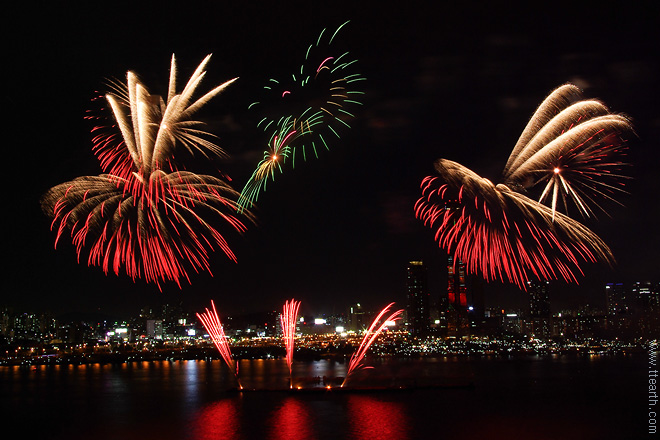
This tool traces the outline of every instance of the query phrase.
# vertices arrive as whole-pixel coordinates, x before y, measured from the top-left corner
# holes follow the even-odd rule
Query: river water
[[[354,386],[384,384],[413,380],[417,388],[403,391],[307,392],[271,391],[287,389],[289,372],[285,362],[280,360],[245,360],[240,362],[240,376],[244,386],[268,391],[234,392],[235,379],[221,361],[167,361],[106,364],[15,367],[0,367],[0,404],[3,433],[18,432],[14,438],[87,439],[422,439],[642,439],[647,431],[648,379],[644,355],[531,356],[510,358],[441,358],[408,360],[384,360],[351,379]],[[322,387],[324,379],[346,375],[346,364],[323,360],[311,362],[294,362],[294,384]]]

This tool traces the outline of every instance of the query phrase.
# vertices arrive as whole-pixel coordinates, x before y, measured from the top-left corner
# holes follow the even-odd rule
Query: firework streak
[[[613,195],[623,191],[623,183],[628,177],[619,173],[623,163],[617,160],[626,148],[623,136],[633,132],[628,119],[621,115],[611,114],[605,105],[596,100],[583,100],[579,88],[568,84],[555,90],[544,100],[530,120],[510,155],[504,170],[504,183],[510,188],[530,188],[547,182],[539,200],[543,202],[550,197],[552,211],[556,212],[559,197],[563,202],[566,211],[569,203],[574,204],[583,216],[593,214],[590,204],[604,210],[595,200],[600,197],[616,202]]]
[[[612,159],[623,150],[623,135],[632,133],[632,126],[624,116],[610,114],[602,104],[596,101],[582,101],[572,104],[580,95],[576,86],[566,85],[554,91],[541,105],[530,121],[513,151],[504,171],[505,183],[496,185],[456,162],[440,159],[434,165],[441,177],[427,177],[421,182],[422,196],[415,205],[416,217],[436,231],[435,238],[440,246],[455,256],[454,261],[464,261],[469,272],[480,274],[487,280],[499,279],[511,282],[524,289],[529,278],[548,279],[562,279],[568,282],[577,282],[576,274],[582,274],[579,263],[601,261],[611,264],[614,260],[608,246],[593,232],[567,215],[557,211],[557,201],[561,194],[566,210],[570,199],[583,215],[593,214],[587,203],[600,196],[611,199],[611,192],[620,190],[619,185],[624,177],[614,171],[622,164]],[[547,181],[539,201],[533,200],[520,192]],[[552,197],[551,207],[543,204],[551,192]]]
[[[268,179],[273,180],[287,168],[294,168],[296,159],[306,161],[310,156],[318,157],[318,149],[329,149],[329,142],[339,137],[340,128],[350,128],[349,121],[354,118],[351,108],[360,105],[359,98],[365,93],[358,88],[365,79],[361,74],[355,72],[356,60],[351,59],[348,52],[339,52],[332,45],[333,41],[346,22],[330,35],[324,28],[316,42],[308,47],[304,61],[298,72],[294,73],[290,80],[281,80],[271,79],[265,89],[268,95],[275,98],[278,108],[268,113],[279,115],[273,119],[265,116],[257,125],[269,135],[268,146],[261,161],[242,191],[239,202],[242,207],[250,207],[258,198],[260,191],[265,190]],[[261,109],[267,102],[254,102],[249,108]]]
[[[290,387],[293,388],[292,377],[292,367],[294,348],[297,315],[300,305],[300,301],[296,301],[293,299],[290,301],[286,301],[281,315],[280,316],[280,321],[283,333],[283,337],[286,351],[286,359],[290,375]]]
[[[366,367],[363,362],[366,354],[370,347],[387,326],[389,322],[401,319],[401,314],[403,313],[403,309],[397,311],[393,313],[387,318],[381,322],[380,322],[383,316],[390,311],[394,303],[391,303],[378,314],[365,334],[358,348],[351,357],[346,376],[341,386],[344,387],[351,375],[356,371],[367,368],[373,368],[371,367]]]
[[[238,363],[232,357],[228,341],[218,315],[213,301],[211,301],[212,311],[206,308],[204,313],[200,314],[196,314],[211,338],[215,346],[221,355],[224,361],[231,371],[233,371],[237,381],[239,389],[243,388],[240,382],[238,371],[239,367]]]
[[[235,256],[215,223],[221,223],[240,233],[247,229],[238,214],[236,200],[239,195],[227,182],[216,177],[196,174],[181,168],[174,161],[175,152],[200,153],[207,157],[224,155],[222,149],[207,139],[209,135],[199,128],[202,123],[191,118],[197,111],[235,80],[228,81],[193,101],[193,95],[205,74],[204,68],[210,57],[204,59],[181,92],[176,93],[176,64],[174,56],[172,60],[167,103],[158,95],[151,95],[133,72],[127,72],[127,86],[115,84],[115,92],[106,95],[118,133],[106,133],[102,127],[95,127],[94,149],[105,174],[79,178],[52,188],[42,199],[42,207],[45,213],[53,218],[52,227],[57,230],[56,245],[68,229],[79,260],[87,250],[87,265],[101,266],[106,274],[111,268],[117,276],[122,269],[132,278],[143,277],[148,282],[172,281],[179,285],[182,278],[190,282],[188,270],[210,272],[209,254],[216,249],[222,250],[226,256],[235,261]],[[243,218],[252,219],[251,215],[246,212]]]

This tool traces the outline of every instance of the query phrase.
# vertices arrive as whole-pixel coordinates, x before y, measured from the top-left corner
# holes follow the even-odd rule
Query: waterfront
[[[646,365],[644,354],[631,355],[557,355],[502,357],[441,357],[410,360],[394,359],[381,361],[366,375],[417,374],[419,378],[437,377],[446,383],[470,378],[475,386],[466,388],[436,388],[368,393],[230,392],[235,382],[220,360],[134,362],[121,364],[53,365],[0,367],[0,394],[5,431],[29,434],[29,438],[76,439],[135,439],[140,438],[213,439],[291,438],[304,439],[434,438],[443,439],[499,438],[570,439],[614,439],[641,438],[646,431],[645,386]],[[285,387],[288,371],[282,360],[243,360],[240,365],[242,381],[258,388]],[[322,361],[294,362],[294,377],[341,376],[346,372],[346,363]]]

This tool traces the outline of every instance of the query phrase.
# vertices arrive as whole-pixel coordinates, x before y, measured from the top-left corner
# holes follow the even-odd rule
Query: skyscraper
[[[615,315],[625,314],[627,312],[628,308],[626,293],[623,283],[607,283],[605,286],[607,310],[607,314],[612,316]]]
[[[457,309],[467,309],[467,300],[466,277],[465,264],[458,259],[455,263],[452,255],[448,256],[448,289],[447,291],[449,303],[453,305]]]
[[[550,318],[549,286],[549,281],[528,281],[528,288],[530,304],[530,316],[533,318]]]
[[[410,261],[407,268],[407,319],[409,328],[413,335],[417,335],[425,333],[429,328],[429,320],[430,316],[429,311],[429,295],[427,281],[427,270],[422,261]]]
[[[653,285],[650,281],[642,282],[638,281],[633,283],[630,291],[632,303],[631,305],[634,310],[640,312],[645,312],[654,308],[654,306],[657,301],[657,292],[654,291]]]
[[[350,330],[356,331],[360,331],[365,329],[369,324],[367,321],[366,313],[360,303],[355,303],[357,304],[353,304],[349,307],[348,318],[348,326]]]
[[[466,274],[465,263],[459,260],[454,260],[453,256],[448,255],[447,272],[448,277],[447,292],[447,297],[449,305],[447,313],[447,325],[448,335],[453,336],[467,336],[470,332],[470,325],[468,315],[467,297]]]
[[[551,336],[552,328],[549,294],[549,281],[527,281],[527,288],[529,295],[529,318],[525,320],[525,332],[528,336],[546,338]]]

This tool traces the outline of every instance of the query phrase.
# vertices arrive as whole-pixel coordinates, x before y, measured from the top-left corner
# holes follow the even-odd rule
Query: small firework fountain
[[[363,361],[368,350],[373,343],[388,325],[391,322],[400,319],[403,312],[403,308],[393,313],[386,319],[382,320],[383,316],[388,313],[394,304],[395,303],[389,303],[376,317],[369,328],[365,333],[361,343],[350,359],[347,373],[345,378],[341,385],[342,389],[345,386],[352,373],[356,371],[372,367],[365,366]]]
[[[403,309],[391,312],[394,303],[390,303],[377,315],[364,335],[360,344],[350,359],[346,375],[339,388],[345,390],[352,389],[345,386],[350,378],[357,371],[374,367],[364,365],[367,352],[381,334],[393,322],[402,318]],[[208,333],[213,343],[225,362],[236,378],[238,385],[238,390],[247,391],[240,382],[238,362],[233,358],[229,345],[229,341],[226,336],[213,301],[211,301],[211,309],[206,308],[204,313],[197,313],[198,318]],[[280,319],[284,344],[286,352],[286,360],[289,373],[289,389],[294,389],[293,384],[292,368],[296,330],[297,318],[301,302],[292,299],[285,302]],[[331,385],[317,390],[332,389]],[[303,388],[297,387],[298,391]]]
[[[224,330],[219,318],[213,301],[211,301],[212,311],[207,308],[205,312],[201,314],[197,313],[197,317],[201,321],[218,351],[229,368],[235,375],[239,389],[243,389],[242,385],[241,385],[238,373],[239,364],[233,359],[229,345],[228,340],[225,335]]]
[[[291,301],[286,301],[284,306],[282,315],[280,315],[280,319],[286,351],[286,358],[289,371],[289,382],[290,388],[293,388],[292,373],[292,365],[295,339],[296,321],[297,316],[300,305],[300,301],[296,301],[292,298]]]

